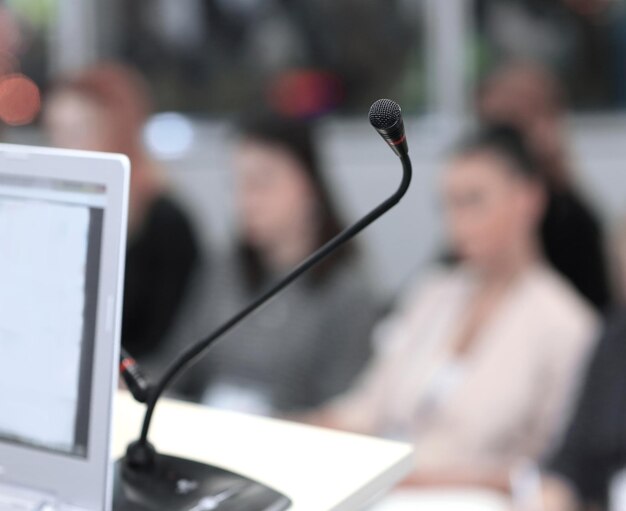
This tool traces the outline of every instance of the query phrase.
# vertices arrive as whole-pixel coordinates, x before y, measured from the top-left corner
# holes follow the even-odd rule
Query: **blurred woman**
[[[145,151],[142,142],[142,128],[151,110],[149,90],[142,78],[133,70],[118,64],[103,64],[58,82],[49,95],[44,114],[44,122],[50,141],[58,147],[124,153],[131,159],[131,175],[128,235],[122,333],[123,345],[136,357],[141,359],[159,350],[171,326],[199,258],[198,244],[191,225],[186,215],[171,198],[162,171]]]
[[[212,405],[261,414],[281,414],[315,407],[346,389],[369,357],[369,332],[377,317],[377,307],[360,267],[354,246],[349,245],[294,283],[258,313],[247,319],[222,340],[179,388],[187,397]],[[252,116],[239,126],[234,152],[236,211],[239,237],[235,251],[214,264],[209,284],[210,294],[197,318],[194,334],[185,334],[185,338],[205,334],[246,305],[264,289],[289,271],[327,240],[339,233],[342,227],[323,179],[311,129],[307,124],[267,115]]]
[[[564,94],[557,80],[545,69],[537,64],[525,62],[515,62],[500,69],[488,78],[482,88],[478,100],[478,112],[481,119],[490,122],[510,124],[519,129],[533,153],[539,169],[547,185],[548,195],[547,211],[541,226],[541,241],[547,260],[602,312],[610,305],[611,296],[602,228],[595,212],[584,200],[577,189],[568,154],[564,128]]]
[[[377,354],[354,388],[311,418],[315,422],[363,433],[415,441],[415,470],[408,483],[416,485],[478,485],[508,490],[511,470],[523,459],[537,459],[544,455],[560,431],[581,366],[592,343],[596,324],[595,315],[575,291],[543,262],[537,231],[543,215],[545,196],[536,168],[516,131],[506,128],[488,128],[466,141],[454,155],[443,176],[443,197],[451,242],[462,262],[438,272],[415,290],[381,332]]]

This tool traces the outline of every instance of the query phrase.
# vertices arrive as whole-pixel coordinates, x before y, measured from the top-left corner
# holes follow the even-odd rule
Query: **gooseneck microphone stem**
[[[147,400],[147,407],[139,440],[134,444],[135,448],[148,447],[148,437],[151,421],[158,401],[163,393],[182,372],[199,360],[202,356],[216,341],[244,319],[303,274],[318,263],[343,244],[350,240],[368,226],[396,205],[407,192],[412,178],[412,167],[410,159],[407,153],[399,154],[403,170],[402,179],[399,187],[395,193],[359,221],[344,230],[313,253],[286,276],[263,293],[245,308],[233,316],[207,337],[199,342],[192,345],[177,358],[169,367],[163,376],[151,390]]]

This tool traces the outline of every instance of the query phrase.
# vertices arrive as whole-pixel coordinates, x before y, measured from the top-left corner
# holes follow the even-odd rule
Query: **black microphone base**
[[[157,454],[154,464],[148,469],[133,469],[122,457],[115,465],[113,511],[281,511],[291,508],[291,501],[285,496],[253,480],[219,468],[189,460]]]

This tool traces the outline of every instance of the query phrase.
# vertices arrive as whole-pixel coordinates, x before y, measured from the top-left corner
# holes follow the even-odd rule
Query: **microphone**
[[[393,100],[385,99],[379,99],[370,107],[369,118],[371,124],[392,149],[400,158],[408,156],[408,147],[400,105]]]
[[[228,481],[228,488],[243,488],[242,492],[234,491],[226,504],[228,509],[244,509],[248,511],[281,510],[290,507],[290,500],[273,490],[239,475],[193,461],[159,454],[148,440],[150,426],[157,403],[164,392],[182,373],[200,359],[216,341],[286,287],[395,206],[406,194],[412,178],[412,168],[399,104],[387,99],[375,101],[370,110],[370,122],[400,159],[402,164],[402,178],[399,186],[393,194],[369,213],[327,242],[281,279],[205,338],[187,348],[175,359],[155,385],[150,386],[144,381],[140,385],[140,398],[146,398],[146,410],[139,439],[128,446],[126,456],[116,463],[114,511],[173,511],[190,509],[202,502],[216,496],[216,480],[220,481],[219,486],[224,491],[224,481]],[[189,492],[179,492],[174,481],[182,482],[185,488],[191,488]],[[136,364],[131,364],[136,370],[130,376],[137,374]]]

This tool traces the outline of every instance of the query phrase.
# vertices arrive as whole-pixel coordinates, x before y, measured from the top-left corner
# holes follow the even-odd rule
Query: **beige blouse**
[[[415,441],[417,470],[506,470],[521,458],[540,459],[553,446],[567,419],[571,403],[580,383],[580,376],[596,336],[597,319],[592,310],[565,281],[545,266],[539,264],[529,269],[512,284],[504,299],[481,329],[472,350],[457,364],[450,352],[477,284],[469,269],[459,268],[437,274],[410,296],[399,313],[383,327],[376,355],[353,389],[330,406],[345,429]]]

